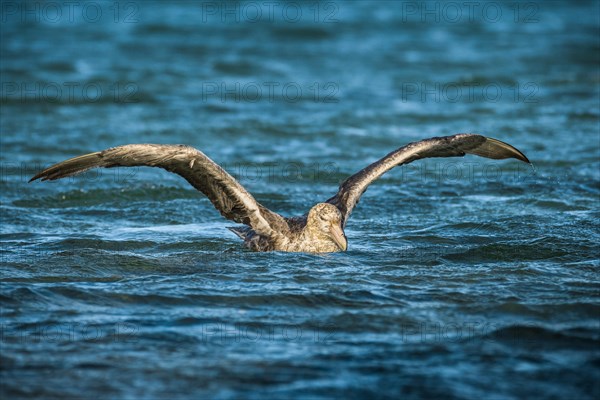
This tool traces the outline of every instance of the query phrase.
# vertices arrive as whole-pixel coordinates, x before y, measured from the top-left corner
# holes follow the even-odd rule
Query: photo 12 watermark
[[[444,184],[451,185],[455,183],[467,182],[472,183],[497,182],[524,182],[536,177],[536,170],[530,165],[523,163],[517,161],[505,164],[499,164],[493,161],[480,161],[476,158],[467,158],[469,159],[437,160],[425,160],[400,166],[394,170],[395,177],[403,182],[410,182]]]
[[[277,101],[281,101],[289,103],[296,103],[303,100],[318,103],[339,103],[339,85],[335,82],[312,82],[304,83],[292,81],[281,82],[273,81],[230,82],[220,81],[221,82],[213,81],[209,82],[202,82],[201,89],[201,97],[202,101],[216,100],[222,103],[253,103],[264,102],[273,103]]]
[[[460,23],[491,23],[508,22],[528,24],[540,22],[540,3],[534,2],[458,1],[405,1],[401,2],[390,2],[390,7],[400,7],[402,22],[439,23],[447,24]]]
[[[3,81],[0,85],[0,102],[27,103],[70,104],[95,103],[102,102],[110,102],[122,104],[139,102],[139,86],[134,82],[112,82],[108,83],[92,82],[65,81],[61,82],[37,82],[15,81]]]
[[[529,82],[509,84],[497,82],[477,83],[479,82],[402,82],[400,86],[400,95],[402,103],[411,102],[418,102],[425,103],[429,102],[438,103],[478,103],[482,102],[495,103],[501,102],[524,103],[537,103],[540,101],[538,96],[540,89],[539,85],[535,82]]]
[[[214,1],[204,1],[199,3],[201,10],[201,23],[215,22],[228,23],[257,23],[262,22],[273,23],[277,22],[294,23],[306,22],[317,23],[339,23],[339,16],[340,6],[338,2],[326,1],[252,1],[236,2]]]
[[[221,178],[227,174],[242,182],[279,182],[288,183],[313,181],[337,184],[340,170],[339,165],[333,161],[305,163],[290,161],[288,162],[251,163],[221,163]],[[105,181],[109,180],[118,184],[137,182],[143,186],[143,181],[139,173],[141,169],[149,169],[152,167],[137,167],[105,168],[96,168],[63,178],[61,182],[84,182]],[[38,162],[1,162],[0,167],[0,182],[5,183],[15,182],[20,183],[27,183],[33,176],[52,165],[51,163],[45,164]],[[156,171],[156,174],[161,174],[165,171]]]
[[[1,1],[0,6],[0,22],[5,23],[9,22],[30,23],[40,23],[55,24],[96,23],[109,22],[113,23],[134,24],[139,22],[140,10],[140,3],[129,1],[122,2],[118,1]]]
[[[77,175],[73,175],[62,179],[61,182],[71,182],[83,181],[90,182],[106,180],[112,180],[113,182],[122,184],[129,182],[138,181],[139,166],[130,168],[98,168],[89,170]],[[21,184],[25,184],[29,182],[33,176],[52,165],[53,164],[43,164],[40,162],[0,162],[0,181],[4,184],[16,183]],[[58,183],[58,181],[51,181],[50,183]]]
[[[506,342],[514,344],[534,342],[536,339],[530,336],[529,332],[533,329],[540,329],[540,325],[533,322],[526,321],[513,324],[502,324],[490,321],[482,320],[477,321],[447,322],[422,322],[411,324],[401,324],[397,329],[403,343],[448,343],[481,341],[484,342]]]
[[[290,342],[312,342],[319,343],[330,342],[335,340],[336,331],[334,325],[320,325],[309,329],[297,324],[276,325],[248,324],[211,323],[201,325],[195,329],[197,335],[202,341],[207,342],[232,343],[277,341]]]
[[[221,167],[236,179],[242,182],[281,182],[285,183],[306,182],[310,181],[317,182],[323,182],[338,183],[339,165],[334,162],[323,162],[304,163],[292,162],[249,163],[223,163]]]
[[[126,322],[119,322],[112,324],[97,324],[70,322],[63,323],[52,323],[48,324],[42,323],[31,324],[26,329],[17,329],[11,326],[4,324],[0,324],[0,343],[18,343],[22,344],[47,343],[52,343],[61,344],[67,342],[76,342],[80,341],[93,342],[104,342],[108,341],[119,342],[134,342],[138,340],[139,331],[139,327],[134,324]]]

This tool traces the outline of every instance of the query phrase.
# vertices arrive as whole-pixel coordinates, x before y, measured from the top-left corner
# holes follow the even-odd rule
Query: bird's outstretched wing
[[[92,168],[101,167],[105,168],[142,166],[159,167],[182,176],[193,186],[208,197],[212,203],[220,212],[226,218],[249,226],[259,234],[272,237],[287,230],[288,226],[283,217],[269,210],[257,202],[251,194],[246,191],[242,185],[222,168],[199,150],[183,145],[132,144],[117,147],[76,157],[54,165],[42,171],[33,177],[30,182],[37,179],[48,180],[54,180],[74,175]]]
[[[344,226],[353,209],[368,186],[389,170],[397,166],[409,163],[418,159],[434,157],[461,157],[467,154],[472,154],[493,159],[515,158],[524,162],[530,163],[524,154],[512,146],[498,140],[475,134],[458,134],[454,136],[436,137],[408,144],[394,151],[345,180],[340,186],[337,194],[326,202],[336,205],[344,218]]]

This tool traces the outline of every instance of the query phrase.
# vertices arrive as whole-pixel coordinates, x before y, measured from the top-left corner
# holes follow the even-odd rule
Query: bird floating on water
[[[129,167],[142,166],[159,167],[182,176],[195,188],[207,196],[218,211],[226,218],[247,226],[229,228],[240,237],[248,248],[256,251],[323,252],[347,251],[347,240],[344,231],[349,216],[368,186],[392,168],[420,159],[434,157],[459,157],[470,154],[492,159],[514,158],[523,162],[530,163],[523,153],[509,144],[477,134],[457,134],[452,136],[436,137],[411,143],[392,152],[346,179],[339,187],[337,194],[326,201],[315,205],[303,216],[287,218],[264,207],[234,178],[198,149],[183,145],[135,144],[121,146],[72,158],[52,166],[35,175],[31,180],[54,180],[74,175],[96,167]]]

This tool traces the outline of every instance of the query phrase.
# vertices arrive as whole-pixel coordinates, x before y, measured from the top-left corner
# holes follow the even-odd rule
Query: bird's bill
[[[346,251],[347,249],[347,240],[341,227],[337,225],[332,224],[330,227],[330,232],[333,239],[338,246],[342,251]]]

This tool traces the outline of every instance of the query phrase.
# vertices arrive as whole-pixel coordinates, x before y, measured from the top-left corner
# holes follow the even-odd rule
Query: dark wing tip
[[[41,179],[41,181],[55,180],[60,178],[64,176],[62,172],[59,168],[57,168],[58,164],[45,169],[34,176],[27,182],[30,183],[36,180]]]
[[[495,159],[501,159],[514,158],[526,163],[531,164],[530,160],[519,150],[510,144],[488,137],[484,137],[485,139],[482,143],[475,147],[466,151],[466,152],[488,158]]]
[[[94,167],[107,166],[101,163],[101,152],[95,152],[72,158],[62,162],[53,165],[43,170],[34,176],[29,181],[29,183],[41,178],[42,181],[55,180],[80,173]]]
[[[30,183],[41,178],[41,181],[45,181],[49,179],[48,174],[48,169],[46,169],[38,173],[29,180],[28,183]]]
[[[502,158],[514,158],[529,164],[531,164],[530,160],[525,155],[525,154],[513,146],[509,144],[493,138],[486,137],[486,142],[491,142],[496,149],[502,148],[502,151],[498,152],[504,156],[506,156]]]

